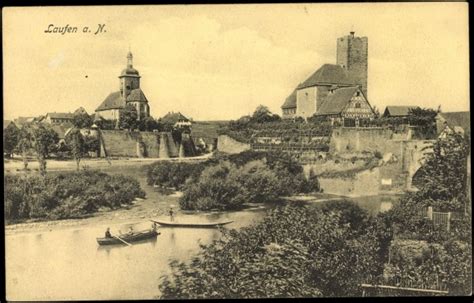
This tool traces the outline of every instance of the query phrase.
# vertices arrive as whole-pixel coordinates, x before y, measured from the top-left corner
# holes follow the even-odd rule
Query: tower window
[[[356,92],[356,96],[360,96],[360,92],[358,92],[360,91]]]

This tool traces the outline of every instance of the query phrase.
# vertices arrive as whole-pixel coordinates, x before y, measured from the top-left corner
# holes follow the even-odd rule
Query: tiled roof
[[[383,116],[408,116],[410,112],[410,110],[420,108],[417,106],[387,106],[384,112]]]
[[[164,123],[174,124],[177,123],[179,121],[190,121],[186,117],[179,112],[175,113],[174,112],[170,112],[168,113],[159,120]]]
[[[313,86],[320,84],[351,84],[344,70],[340,65],[328,64],[324,64],[305,81],[298,86],[298,89]]]
[[[315,115],[326,115],[337,114],[341,113],[353,96],[359,89],[356,85],[352,87],[340,88],[336,89],[333,93],[328,96]]]
[[[62,125],[53,125],[49,126],[58,134],[59,139],[64,139],[66,131],[70,128],[70,126]]]
[[[14,122],[18,125],[20,125],[31,122],[33,121],[35,117],[19,117],[15,119],[14,118]]]
[[[455,126],[459,126],[460,127],[466,132],[470,130],[470,113],[469,111],[465,111],[463,112],[453,112],[439,113],[439,115],[443,118],[444,118],[448,125],[454,128]]]
[[[79,108],[75,110],[73,114],[87,114],[87,112],[83,107],[79,107]]]
[[[139,101],[146,102],[148,101],[143,92],[140,88],[139,88],[131,91],[127,98],[127,101]]]
[[[280,107],[283,109],[294,108],[296,108],[296,90],[297,92],[296,88],[285,100],[284,104]]]
[[[71,113],[58,113],[55,112],[51,113],[47,113],[47,116],[54,119],[73,119],[74,115]]]
[[[100,111],[113,109],[117,109],[124,108],[125,104],[124,105],[124,101],[121,96],[121,92],[117,91],[110,94],[109,95],[96,110],[96,111]]]

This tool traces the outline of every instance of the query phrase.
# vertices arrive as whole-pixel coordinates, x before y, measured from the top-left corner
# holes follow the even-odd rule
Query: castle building
[[[358,86],[366,99],[367,97],[367,79],[368,57],[368,41],[367,37],[356,37],[352,31],[349,35],[337,39],[337,64],[325,64],[318,69],[307,79],[298,85],[295,89],[286,99],[282,107],[283,118],[293,118],[298,117],[309,118],[318,112],[326,101],[331,101],[329,97],[330,93],[340,88]]]
[[[364,119],[371,119],[375,118],[375,114],[363,92],[359,86],[338,88],[330,91],[325,101],[315,115],[318,116],[326,116],[332,123],[336,122],[343,125],[350,126],[359,126],[359,120]]]
[[[111,93],[100,105],[95,111],[97,113],[102,117],[108,120],[113,120],[118,121],[120,117],[120,111],[125,108],[126,105],[131,105],[135,107],[137,111],[137,120],[140,120],[150,116],[150,109],[148,101],[140,87],[140,76],[138,71],[133,66],[133,56],[130,51],[127,56],[127,67],[123,69],[119,77],[120,81],[119,91]]]

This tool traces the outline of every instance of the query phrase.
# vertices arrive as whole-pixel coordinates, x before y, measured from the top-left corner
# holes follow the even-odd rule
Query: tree
[[[251,118],[251,121],[255,123],[262,123],[276,121],[281,120],[281,118],[277,115],[272,114],[268,107],[263,105],[259,105],[254,112]]]
[[[89,128],[92,126],[93,122],[92,118],[86,113],[78,113],[73,116],[73,123],[74,127],[79,128]]]
[[[467,157],[470,151],[470,144],[468,139],[457,133],[453,133],[444,138],[438,139],[433,146],[433,152],[428,155],[424,164],[413,180],[414,184],[419,184],[420,189],[418,193],[419,198],[439,208],[447,210],[458,210],[462,208],[466,193],[467,179]]]
[[[159,130],[161,125],[152,117],[150,116],[144,118],[139,121],[139,125],[138,128],[142,131],[148,131]]]
[[[41,174],[44,175],[46,172],[46,158],[48,158],[50,152],[59,141],[58,134],[51,128],[39,123],[33,124],[31,129],[32,133],[32,146],[36,153],[39,164],[39,169]]]
[[[11,126],[7,127],[4,132],[3,142],[4,146],[4,152],[9,156],[7,157],[11,157],[15,149],[18,144],[20,137],[20,133],[19,129],[15,126]]]
[[[76,168],[78,172],[80,167],[80,162],[83,157],[87,152],[88,150],[85,139],[78,128],[74,128],[66,137],[66,141],[69,146],[71,153],[74,158],[76,162],[77,167]]]
[[[28,165],[28,153],[32,147],[33,145],[32,130],[31,130],[29,125],[24,125],[20,131],[19,134],[19,141],[16,147],[17,150],[21,153],[23,161],[24,169],[25,170],[27,169]]]
[[[379,242],[373,231],[365,234],[342,223],[341,214],[322,212],[317,208],[296,204],[272,209],[262,222],[237,231],[223,231],[222,238],[203,248],[201,252],[188,264],[175,262],[171,263],[172,273],[164,277],[160,287],[162,298],[184,299],[197,298],[240,298],[285,297],[343,296],[352,296],[361,295],[359,286],[367,277],[381,273],[379,267],[373,265],[378,259]]]
[[[122,129],[127,129],[132,130],[137,128],[138,126],[138,119],[137,121],[138,116],[136,108],[132,105],[131,104],[127,104],[124,109],[123,108],[120,112],[119,127]]]

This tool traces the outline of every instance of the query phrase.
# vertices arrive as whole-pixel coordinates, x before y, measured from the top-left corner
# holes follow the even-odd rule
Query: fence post
[[[428,209],[427,214],[428,212],[428,216],[430,220],[433,220],[433,210],[432,206],[429,206]]]
[[[447,230],[449,233],[450,229],[450,224],[451,216],[451,212],[448,212],[447,221]]]

